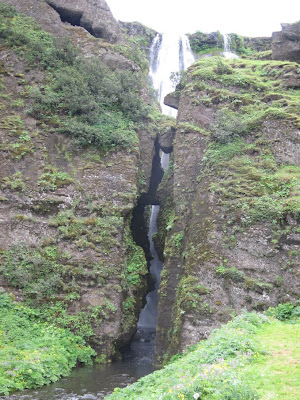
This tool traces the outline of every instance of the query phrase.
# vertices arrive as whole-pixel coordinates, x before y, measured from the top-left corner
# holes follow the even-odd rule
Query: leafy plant
[[[73,181],[72,177],[66,172],[60,171],[58,171],[55,167],[48,165],[50,166],[45,167],[39,179],[37,184],[45,191],[50,190],[54,191],[63,186],[71,184]]]
[[[281,321],[289,320],[293,318],[299,317],[300,313],[300,307],[295,304],[290,303],[286,303],[284,304],[280,304],[276,307],[270,307],[266,312],[267,315],[272,316],[276,318]]]
[[[23,180],[23,176],[22,172],[18,171],[17,172],[9,177],[5,177],[3,178],[3,182],[1,186],[4,188],[6,188],[17,191],[24,191],[26,188],[26,186]]]
[[[55,254],[50,256],[50,248],[46,248],[40,251],[24,243],[15,243],[9,251],[4,252],[5,263],[0,264],[0,271],[9,284],[22,289],[27,296],[36,300],[54,297],[58,292],[63,290],[65,286],[63,278],[64,268],[60,263],[64,257],[62,252],[55,248]]]
[[[91,357],[96,353],[88,346],[87,346],[82,338],[74,335],[68,330],[61,329],[49,324],[40,322],[35,311],[31,308],[20,303],[13,302],[9,296],[0,292],[0,394],[8,395],[10,392],[27,388],[34,388],[57,381],[60,377],[68,375],[71,369],[79,362],[87,364],[91,364]]]

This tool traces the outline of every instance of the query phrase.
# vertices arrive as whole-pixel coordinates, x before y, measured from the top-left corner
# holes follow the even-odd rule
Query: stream
[[[152,362],[152,358],[155,332],[145,330],[142,332],[137,332],[136,336],[131,344],[130,350],[124,352],[122,361],[116,361],[109,364],[96,364],[92,366],[87,366],[75,368],[69,376],[61,379],[57,382],[39,389],[33,390],[28,390],[7,396],[0,396],[0,398],[7,400],[95,400],[104,399],[105,395],[111,393],[115,387],[124,387],[132,383],[153,371]]]

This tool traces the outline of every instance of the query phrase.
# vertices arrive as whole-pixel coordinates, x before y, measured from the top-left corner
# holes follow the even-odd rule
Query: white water
[[[146,299],[146,304],[139,316],[138,327],[140,329],[151,329],[155,330],[157,323],[157,316],[158,294],[158,290],[160,282],[160,276],[163,266],[161,262],[155,249],[154,243],[152,237],[157,231],[157,226],[156,222],[159,210],[159,205],[152,205],[149,229],[148,233],[148,237],[150,244],[150,250],[153,257],[150,264],[150,272],[155,279],[155,289],[147,294]]]
[[[224,52],[223,50],[222,54],[225,58],[234,59],[239,58],[238,55],[237,55],[232,52],[231,51],[230,45],[231,43],[231,39],[229,34],[222,34],[223,38],[224,48]]]
[[[165,33],[163,34],[157,34],[151,45],[150,54],[150,70],[149,74],[152,80],[153,87],[158,91],[158,99],[164,114],[176,117],[177,111],[165,105],[164,104],[164,97],[175,90],[175,84],[170,80],[171,72],[179,72],[188,68],[194,61],[194,57],[192,53],[187,35],[180,35],[172,33]]]
[[[172,33],[167,33],[163,34],[157,34],[151,46],[150,53],[150,70],[149,74],[152,80],[153,86],[158,91],[158,99],[164,114],[176,117],[178,111],[168,106],[164,105],[164,97],[175,90],[175,85],[170,78],[172,72],[179,72],[188,68],[195,60],[190,47],[189,41],[186,35],[180,35]],[[150,264],[150,273],[155,277],[155,289],[147,294],[146,299],[146,304],[139,316],[138,327],[138,332],[146,329],[155,330],[157,322],[158,291],[160,283],[160,277],[163,265],[159,259],[151,236],[157,232],[157,226],[156,222],[159,211],[159,206],[153,205],[152,207],[148,234],[148,238],[150,243],[150,250],[153,257]],[[169,162],[169,154],[162,152],[161,159],[161,166],[164,171],[167,169]]]

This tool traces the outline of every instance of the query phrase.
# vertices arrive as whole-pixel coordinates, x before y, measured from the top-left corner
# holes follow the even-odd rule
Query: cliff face
[[[234,33],[228,34],[230,41],[230,45],[231,51],[242,56],[249,55],[256,52],[263,52],[271,50],[271,38],[267,37],[258,37],[254,38],[241,36]],[[223,51],[224,48],[223,37],[219,31],[218,32],[204,33],[199,31],[189,36],[190,43],[192,49],[196,55],[209,54],[217,54]]]
[[[300,63],[300,22],[292,24],[282,24],[282,32],[274,32],[272,36],[272,58],[275,60],[287,60],[294,61]]]
[[[164,268],[160,293],[158,331],[156,341],[156,355],[158,364],[167,359],[173,354],[206,337],[212,329],[228,320],[232,314],[239,313],[242,309],[263,310],[280,302],[295,301],[299,292],[300,236],[299,226],[300,210],[299,186],[300,181],[299,98],[299,84],[298,65],[290,62],[255,61],[238,60],[234,61],[206,58],[198,61],[189,68],[186,79],[180,84],[185,87],[173,94],[173,106],[179,102],[176,134],[174,141],[174,162],[173,171],[159,191],[162,202],[169,205],[163,208],[158,222],[167,237],[163,245],[163,232],[158,239],[164,251]],[[172,102],[169,94],[168,103]]]
[[[69,125],[62,123],[73,111],[66,112],[68,96],[64,105],[47,97],[53,88],[53,66],[42,68],[43,58],[33,66],[28,48],[35,45],[31,36],[33,22],[29,21],[28,42],[21,41],[22,51],[18,51],[19,42],[15,42],[15,50],[11,48],[5,35],[1,37],[0,67],[2,96],[0,134],[1,143],[0,170],[0,246],[2,254],[0,277],[0,288],[47,311],[47,317],[84,335],[96,348],[102,361],[110,359],[117,354],[118,348],[128,342],[134,332],[146,287],[147,266],[143,250],[134,243],[130,229],[132,213],[141,190],[146,191],[150,181],[152,158],[154,154],[154,142],[146,128],[134,131],[131,123],[118,111],[106,109],[102,123],[109,128],[111,114],[122,120],[113,128],[119,135],[131,132],[132,142],[129,148],[116,141],[110,143],[110,152],[87,144],[90,139],[83,145],[73,140],[71,131],[69,135],[58,133]],[[104,1],[94,2],[85,1],[71,2],[48,1],[49,5],[38,0],[20,1],[10,0],[17,10],[35,18],[44,30],[58,36],[61,42],[66,37],[79,46],[87,61],[92,55],[114,70],[125,78],[140,71],[142,67],[126,56],[130,50],[126,43],[116,48],[111,42],[124,39],[117,24]],[[31,111],[38,103],[32,93],[38,91],[40,99],[48,99],[43,104],[43,111]],[[10,15],[11,11],[4,10],[4,14],[8,19],[9,29],[15,29]],[[86,93],[77,93],[76,108]],[[69,25],[80,15],[80,27]],[[82,108],[75,115],[77,121],[86,111]],[[88,25],[94,35],[102,37],[97,40],[85,29]],[[81,82],[77,75],[78,87],[85,88]],[[140,93],[147,103],[147,92]],[[79,130],[87,128],[83,120]],[[49,111],[56,103],[54,115]],[[92,102],[91,113],[97,104]],[[72,59],[69,66],[59,68],[72,68]],[[82,107],[89,106],[85,99]],[[71,87],[63,84],[65,91]],[[41,35],[39,28],[33,28]]]

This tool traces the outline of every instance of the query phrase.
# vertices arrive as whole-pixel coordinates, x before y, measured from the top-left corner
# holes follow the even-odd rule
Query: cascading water
[[[174,91],[175,85],[170,78],[172,72],[179,72],[188,68],[194,61],[194,57],[191,50],[188,38],[186,35],[180,35],[172,33],[166,33],[162,34],[157,34],[151,46],[150,53],[150,70],[149,74],[152,80],[153,87],[158,91],[158,99],[164,114],[176,117],[176,110],[164,105],[164,97],[169,93]]]
[[[154,243],[152,237],[157,231],[157,226],[156,222],[159,210],[159,205],[152,205],[148,236],[150,244],[150,250],[153,257],[150,264],[150,272],[153,276],[155,280],[155,286],[154,290],[148,293],[146,299],[146,304],[140,314],[138,324],[138,328],[143,329],[156,329],[157,321],[158,290],[160,282],[160,274],[163,267],[161,262],[155,249]]]
[[[232,52],[231,53],[231,48],[230,46],[231,42],[231,38],[229,34],[223,34],[224,51],[223,50],[222,55],[226,58],[232,59],[239,58],[237,55]]]
[[[150,51],[150,70],[149,74],[152,80],[153,87],[157,90],[158,95],[158,99],[164,114],[176,117],[177,111],[165,105],[164,104],[164,97],[175,89],[175,85],[171,79],[171,73],[179,72],[186,69],[194,61],[194,57],[191,51],[189,41],[186,35],[177,35],[173,33],[167,33],[163,34],[157,34],[152,44]],[[156,251],[152,237],[157,231],[157,226],[156,222],[159,211],[159,205],[152,205],[148,236],[150,244],[150,250],[153,258],[150,264],[150,272],[155,280],[155,286],[153,290],[146,295],[146,304],[140,314],[137,327],[138,327],[137,333],[134,338],[132,344],[133,349],[138,348],[137,341],[148,342],[148,348],[151,352],[152,358],[157,319],[158,295],[158,291],[160,283],[160,277],[163,266]],[[169,162],[169,154],[162,152],[161,157],[161,168],[165,171]]]
[[[187,35],[180,35],[172,33],[165,33],[163,34],[157,34],[150,48],[150,70],[149,74],[152,80],[153,87],[158,91],[158,99],[164,114],[171,116],[176,116],[176,110],[164,105],[164,97],[175,89],[175,85],[171,79],[171,72],[179,72],[189,67],[194,61],[194,57],[191,50]],[[159,259],[153,242],[152,235],[157,232],[156,222],[159,210],[159,206],[153,204],[152,208],[148,236],[150,244],[150,248],[153,259],[150,265],[150,273],[155,277],[155,289],[146,296],[146,304],[139,317],[138,326],[139,329],[156,329],[157,319],[158,291],[160,280],[160,276],[163,266]],[[169,159],[169,154],[162,152],[161,161],[161,166],[165,172],[168,165]]]

